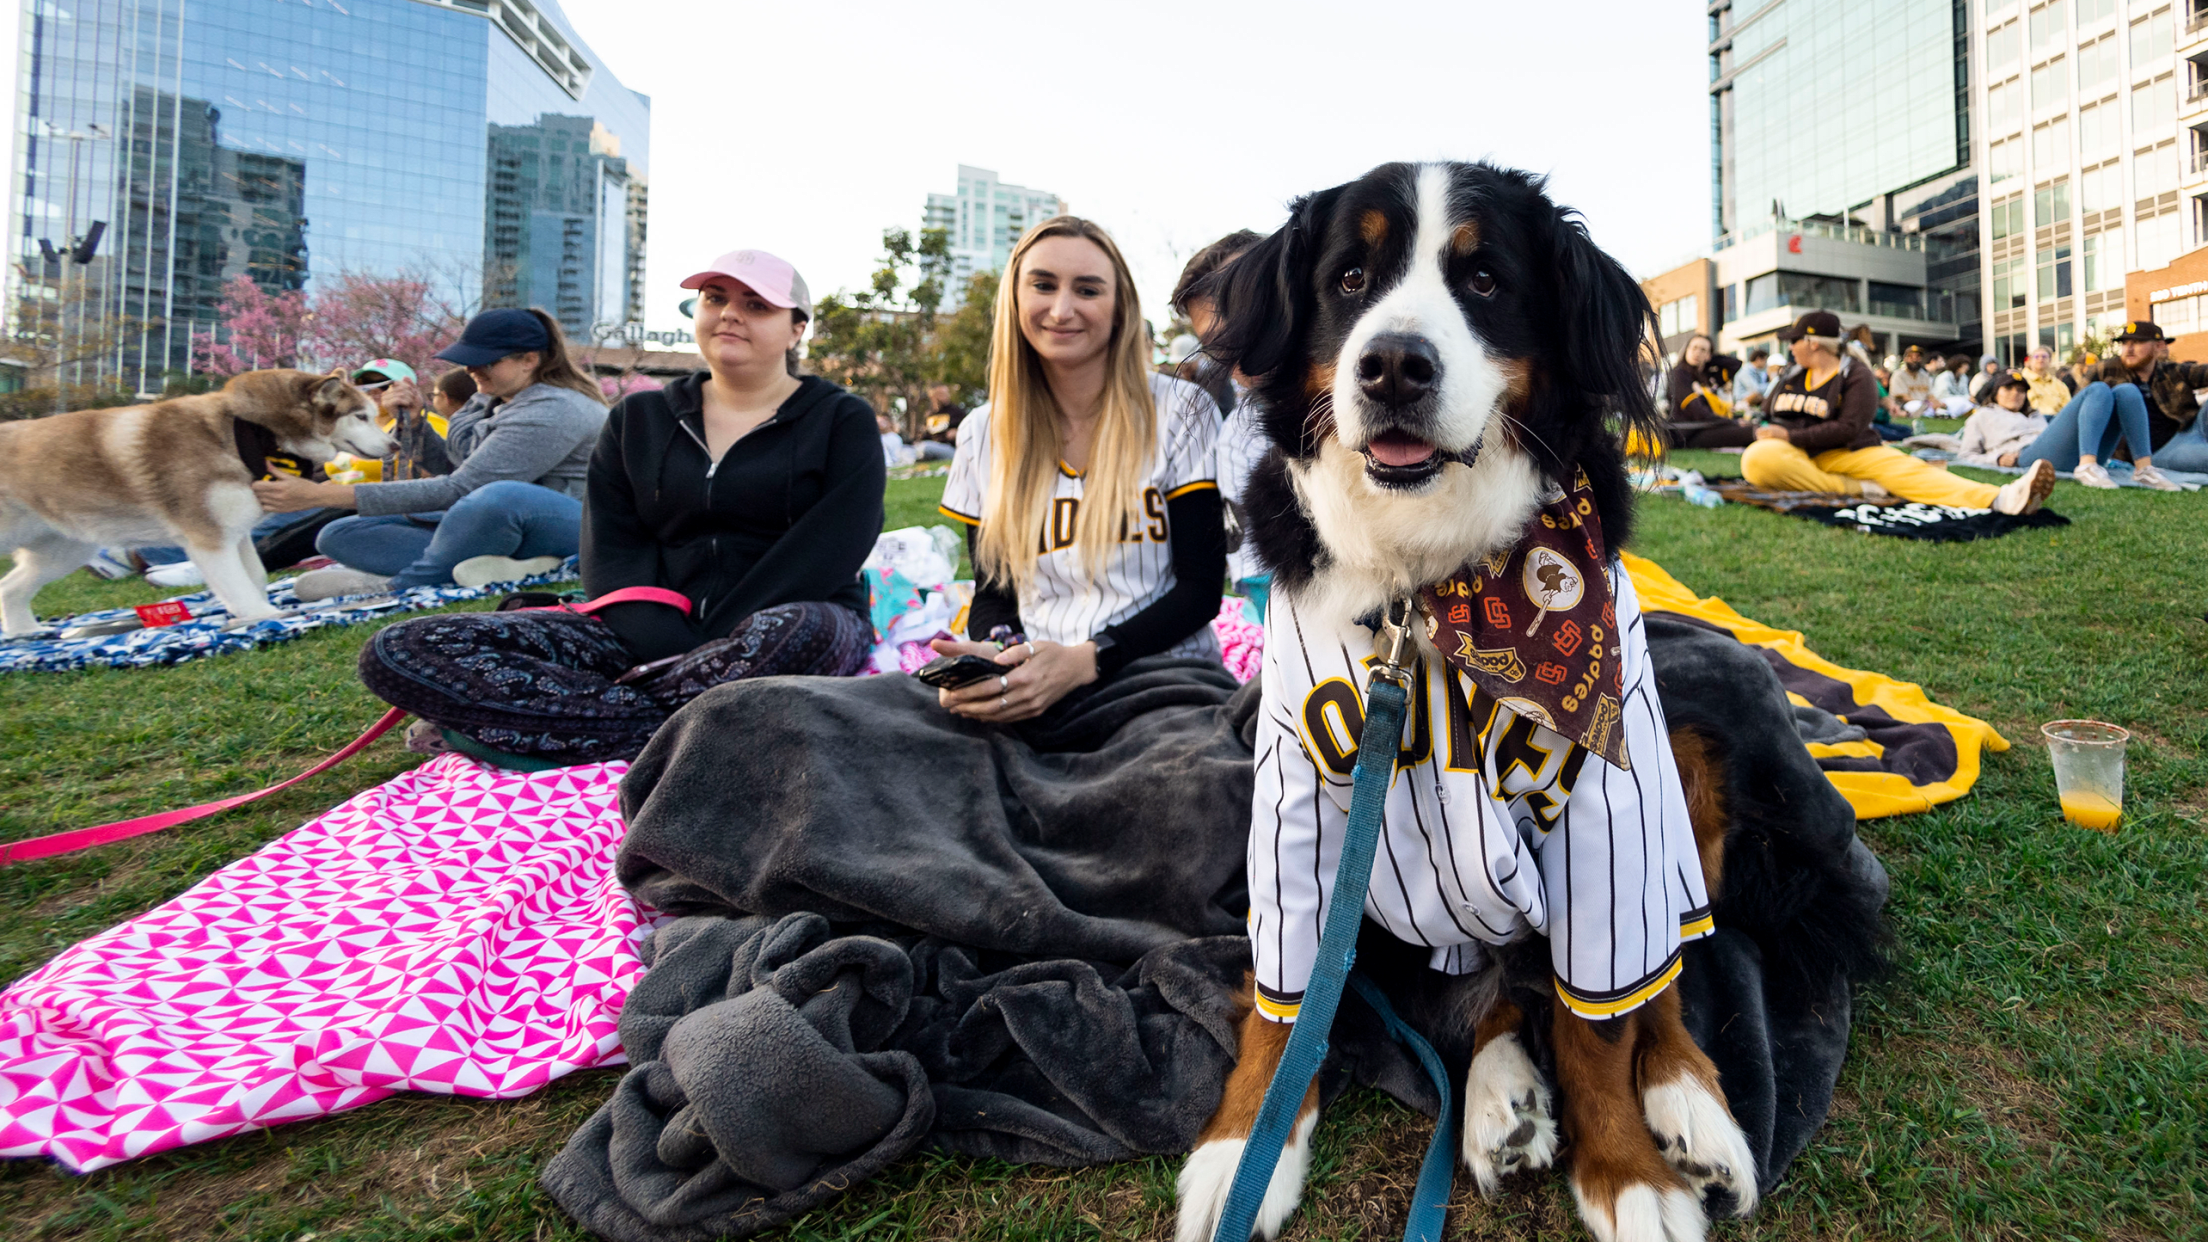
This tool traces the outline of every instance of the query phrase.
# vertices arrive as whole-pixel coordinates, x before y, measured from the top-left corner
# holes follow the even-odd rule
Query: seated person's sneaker
[[[1874,501],[1883,501],[1893,498],[1893,493],[1878,483],[1866,480],[1860,480],[1861,495],[1864,499]]]
[[[2151,465],[2134,465],[2133,480],[2140,485],[2154,490],[2169,491],[2182,491],[2182,487],[2162,474],[2159,470]]]
[[[455,565],[452,574],[455,583],[461,587],[475,588],[497,583],[513,582],[557,569],[565,558],[554,556],[544,556],[522,559],[493,555],[483,555],[464,559]]]
[[[150,584],[166,588],[175,588],[204,585],[204,577],[196,564],[189,560],[152,566],[145,571],[144,578]]]
[[[2116,489],[2119,485],[2097,461],[2093,463],[2081,463],[2075,470],[2073,476],[2075,481],[2085,486],[2100,489]]]
[[[2032,464],[2022,475],[2000,489],[1992,506],[1996,512],[2012,515],[2026,515],[2037,511],[2051,492],[2056,480],[2056,472],[2050,460],[2040,459]]]
[[[389,578],[341,566],[334,566],[302,573],[293,580],[294,598],[303,603],[348,596],[380,594],[389,590]]]

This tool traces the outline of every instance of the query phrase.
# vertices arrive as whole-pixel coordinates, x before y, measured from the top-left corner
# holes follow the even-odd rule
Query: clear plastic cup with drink
[[[2128,731],[2114,725],[2088,720],[2061,720],[2042,726],[2054,769],[2061,807],[2068,821],[2090,829],[2112,831],[2121,819],[2126,745],[2129,738]]]

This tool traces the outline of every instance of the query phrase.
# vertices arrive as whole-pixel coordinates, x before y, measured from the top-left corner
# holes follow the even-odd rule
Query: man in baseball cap
[[[697,291],[716,278],[725,278],[741,282],[773,306],[797,311],[808,322],[813,314],[813,303],[806,282],[787,261],[762,250],[743,249],[725,253],[705,269],[682,281],[680,288]]]

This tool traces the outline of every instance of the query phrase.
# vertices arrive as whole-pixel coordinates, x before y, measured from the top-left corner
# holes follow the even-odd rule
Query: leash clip
[[[1415,606],[1407,595],[1391,601],[1381,612],[1375,639],[1375,655],[1378,662],[1373,669],[1373,677],[1388,680],[1407,690],[1411,680],[1411,671],[1404,661],[1412,640],[1410,630],[1415,614]]]

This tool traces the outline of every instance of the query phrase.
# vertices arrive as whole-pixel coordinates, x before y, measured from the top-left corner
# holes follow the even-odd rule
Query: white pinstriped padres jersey
[[[1462,673],[1427,657],[1416,673],[1364,914],[1403,941],[1434,947],[1433,967],[1460,974],[1479,966],[1478,944],[1503,944],[1535,932],[1549,937],[1559,996],[1575,1011],[1594,1019],[1627,1012],[1659,994],[1678,972],[1681,944],[1710,931],[1709,899],[1650,666],[1643,622],[1630,581],[1613,563],[1608,569],[1623,646],[1624,726],[1630,770],[1621,770],[1498,702]],[[1277,592],[1268,609],[1248,873],[1252,903],[1249,927],[1260,1011],[1275,1021],[1293,1022],[1310,973],[1345,831],[1374,633],[1359,625],[1323,632]]]
[[[1270,445],[1258,421],[1258,411],[1253,402],[1253,394],[1237,380],[1233,380],[1236,408],[1227,417],[1220,431],[1217,453],[1217,480],[1225,501],[1241,505],[1250,475]],[[1245,528],[1241,546],[1229,554],[1228,577],[1235,582],[1265,573]]]
[[[1084,478],[1061,463],[1057,485],[1041,541],[1033,587],[1019,595],[1020,616],[1031,638],[1067,644],[1083,643],[1100,631],[1134,615],[1164,595],[1175,584],[1167,501],[1197,490],[1216,487],[1215,458],[1220,417],[1213,399],[1195,384],[1152,373],[1149,385],[1157,410],[1159,440],[1141,493],[1141,511],[1122,522],[1123,535],[1100,576],[1089,575],[1072,540],[1084,496]],[[978,527],[990,470],[992,406],[984,404],[963,420],[939,510],[947,516]],[[1219,658],[1220,648],[1208,624],[1165,654]]]

